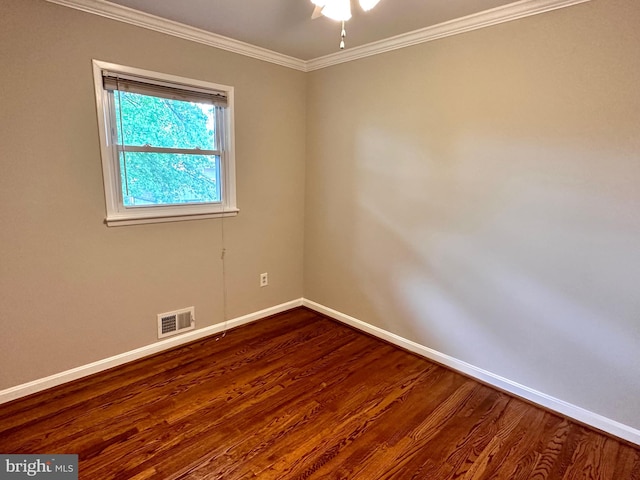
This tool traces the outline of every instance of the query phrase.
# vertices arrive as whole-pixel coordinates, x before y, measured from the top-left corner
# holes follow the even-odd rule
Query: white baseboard
[[[510,393],[584,424],[636,444],[640,446],[640,431],[634,428],[525,386],[432,349],[424,346],[325,306],[307,299],[303,299],[302,305],[338,321],[379,338],[483,382]]]
[[[0,391],[0,404],[13,400],[121,365],[157,353],[236,327],[300,306],[304,306],[357,329],[367,333],[500,389],[590,426],[640,446],[640,430],[553,397],[472,365],[342,313],[310,300],[301,298],[204,328],[195,330],[130,351],[33,381],[19,385]]]
[[[302,305],[302,299],[297,299],[285,303],[210,326],[195,330],[133,350],[91,363],[0,391],[0,404],[4,403],[87,376],[160,352],[242,325],[273,315],[277,314]]]

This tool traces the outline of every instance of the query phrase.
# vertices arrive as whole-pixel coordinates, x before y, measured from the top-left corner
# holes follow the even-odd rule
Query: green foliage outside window
[[[220,202],[219,179],[219,157],[215,155],[154,152],[120,152],[120,165],[124,206]],[[210,150],[216,150],[215,119],[216,111],[213,105],[168,99],[115,90],[114,95],[119,145],[170,148]]]

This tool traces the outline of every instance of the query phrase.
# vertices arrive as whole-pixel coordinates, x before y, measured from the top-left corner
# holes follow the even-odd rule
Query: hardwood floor
[[[221,339],[210,338],[1,406],[0,404],[0,453],[79,453],[81,479],[311,479],[465,479],[590,479],[615,480],[640,479],[640,450],[573,423],[305,309],[301,308],[230,331]]]

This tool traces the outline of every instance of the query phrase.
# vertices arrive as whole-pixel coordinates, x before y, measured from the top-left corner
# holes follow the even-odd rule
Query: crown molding
[[[306,71],[306,62],[302,60],[263,48],[190,26],[116,4],[111,3],[104,0],[45,0],[51,3],[57,4],[125,23],[137,26],[217,48],[301,71]]]
[[[306,61],[200,29],[162,18],[103,0],[45,0],[49,2],[181,38],[304,72],[308,72],[351,61],[483,28],[587,2],[592,0],[523,0],[428,27]]]
[[[385,39],[313,59],[306,62],[307,71],[311,71],[415,45],[515,20],[590,1],[591,0],[522,0],[517,2],[463,17]]]

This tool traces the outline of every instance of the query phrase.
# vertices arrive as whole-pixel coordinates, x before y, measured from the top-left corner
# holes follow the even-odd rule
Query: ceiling
[[[112,3],[117,4],[267,49],[302,60],[310,60],[339,51],[340,24],[325,17],[310,20],[314,7],[310,0],[108,0]],[[352,0],[352,17],[347,24],[346,48],[359,46],[516,2],[512,0],[383,0],[372,10],[365,13],[359,7],[356,0]]]

